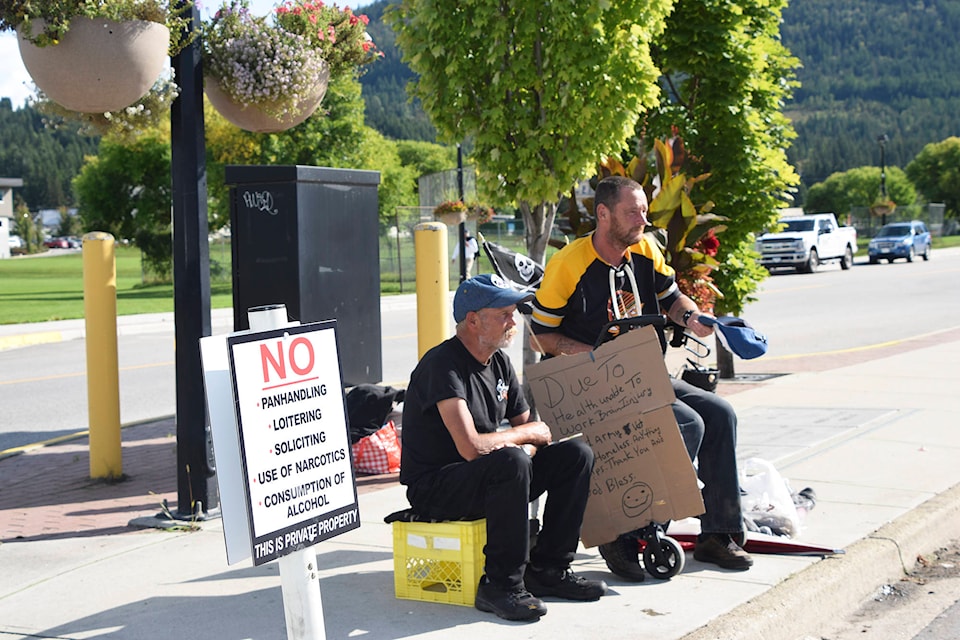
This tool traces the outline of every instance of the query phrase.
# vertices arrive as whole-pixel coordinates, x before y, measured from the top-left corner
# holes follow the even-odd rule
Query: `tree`
[[[94,153],[97,147],[97,139],[80,135],[66,128],[56,128],[41,114],[29,105],[14,111],[9,98],[0,98],[0,175],[24,179],[24,187],[17,192],[32,210],[74,205],[75,201],[69,185],[82,165],[85,156]]]
[[[920,192],[931,202],[941,202],[945,204],[945,212],[948,217],[960,218],[960,137],[950,137],[940,142],[928,144],[921,151],[906,167],[906,173]]]
[[[370,128],[365,128],[365,136],[360,148],[362,156],[359,168],[378,170],[380,174],[380,184],[378,188],[378,196],[379,218],[381,229],[394,224],[394,215],[398,206],[408,206],[416,203],[415,189],[417,176],[413,167],[405,166],[401,160],[397,143],[386,139],[382,134]]]
[[[823,182],[812,185],[809,190],[805,201],[804,210],[809,213],[824,212],[832,212],[841,217],[851,212],[854,207],[869,207],[879,198],[881,174],[879,167],[858,167],[847,171],[834,173]],[[885,167],[887,196],[895,203],[902,206],[913,204],[916,200],[916,190],[904,172],[898,167]]]
[[[384,18],[394,27],[403,58],[420,78],[411,88],[436,127],[442,141],[472,141],[481,198],[494,204],[517,203],[524,217],[528,256],[542,263],[560,195],[565,193],[603,157],[622,148],[633,131],[640,112],[656,104],[656,70],[649,56],[649,40],[660,31],[673,0],[586,0],[558,5],[531,0],[504,3],[491,0],[466,0],[441,7],[429,0],[402,0],[386,11]]]
[[[24,202],[20,201],[17,205],[14,212],[14,230],[24,243],[23,248],[24,252],[28,254],[38,252],[43,241],[42,231],[34,216],[30,214],[28,207]]]
[[[752,234],[775,220],[790,191],[800,180],[787,161],[785,150],[795,134],[782,109],[791,92],[797,62],[780,42],[779,27],[785,0],[746,0],[734,3],[723,0],[678,0],[662,35],[657,38],[652,53],[663,74],[661,81],[663,96],[660,107],[648,113],[640,137],[652,146],[652,139],[672,137],[671,127],[676,126],[685,146],[686,158],[683,168],[688,175],[710,174],[710,178],[700,183],[693,197],[700,202],[714,201],[716,213],[727,218],[717,257],[722,266],[713,273],[713,279],[724,296],[716,301],[717,313],[740,314],[766,273],[756,262]]]
[[[171,210],[172,206],[170,141],[157,133],[144,135],[132,143],[124,144],[107,138],[101,139],[98,156],[88,158],[77,177],[73,181],[73,187],[78,198],[80,215],[85,229],[110,232],[115,238],[131,240],[141,249],[146,266],[159,278],[169,277],[172,261]]]
[[[60,218],[56,232],[57,236],[61,237],[78,236],[82,231],[82,226],[81,222],[77,216],[73,215],[63,206],[60,211]]]
[[[397,148],[402,164],[413,167],[418,178],[423,175],[432,174],[447,170],[457,165],[457,151],[455,146],[445,146],[428,142],[412,140],[397,140]]]

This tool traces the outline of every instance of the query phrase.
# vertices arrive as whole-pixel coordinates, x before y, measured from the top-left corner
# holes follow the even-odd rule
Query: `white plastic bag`
[[[741,502],[743,515],[748,524],[752,521],[761,532],[768,528],[772,534],[794,538],[800,533],[800,516],[795,505],[790,488],[773,465],[768,461],[758,458],[749,458],[740,469]]]

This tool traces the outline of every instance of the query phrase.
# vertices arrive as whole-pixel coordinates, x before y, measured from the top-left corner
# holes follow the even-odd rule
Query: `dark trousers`
[[[701,490],[706,512],[700,517],[703,533],[739,533],[742,529],[742,521],[739,480],[736,457],[737,419],[734,409],[728,402],[714,393],[706,391],[679,379],[671,379],[677,400],[672,406],[686,448],[691,459],[698,458],[698,475],[704,486]]]
[[[532,459],[519,447],[505,447],[471,461],[448,465],[408,486],[407,495],[412,508],[422,517],[437,520],[456,520],[486,518],[487,543],[484,549],[486,557],[485,573],[493,585],[509,589],[522,585],[525,566],[528,561],[540,568],[568,568],[578,545],[582,520],[589,492],[589,485],[593,464],[593,452],[582,438],[575,438],[541,448]],[[529,549],[529,502],[547,492],[541,529],[534,549]]]

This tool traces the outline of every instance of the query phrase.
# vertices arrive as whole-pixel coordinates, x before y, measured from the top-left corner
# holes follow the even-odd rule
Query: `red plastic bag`
[[[380,429],[374,433],[361,439],[352,445],[352,453],[355,472],[366,474],[383,474],[400,472],[401,446],[394,423],[391,419]]]

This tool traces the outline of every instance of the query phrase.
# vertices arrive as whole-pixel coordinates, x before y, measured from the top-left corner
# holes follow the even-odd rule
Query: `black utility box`
[[[225,166],[225,182],[229,189],[232,242],[234,330],[248,329],[247,309],[268,304],[284,304],[291,319],[304,323],[336,319],[340,363],[344,385],[381,382],[382,365],[378,223],[378,196],[379,172],[303,166]]]

